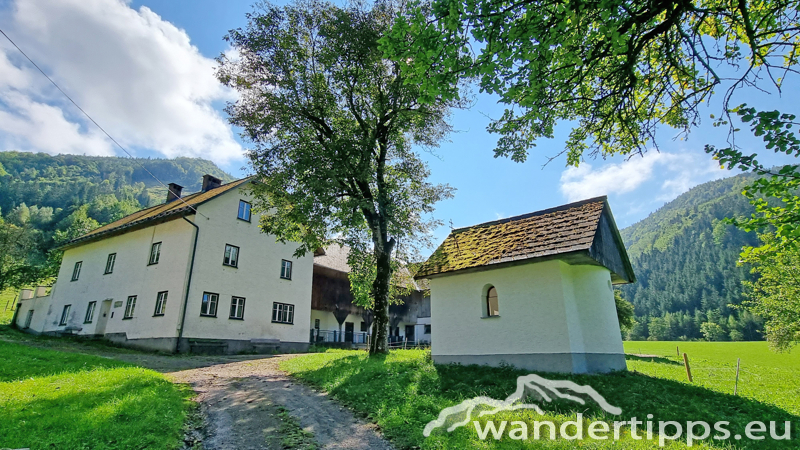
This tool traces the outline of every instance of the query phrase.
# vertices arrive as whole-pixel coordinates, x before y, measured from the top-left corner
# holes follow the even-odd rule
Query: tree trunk
[[[388,353],[388,347],[387,341],[388,333],[388,324],[389,318],[388,313],[390,286],[392,273],[391,262],[391,249],[393,246],[393,241],[384,245],[389,248],[389,252],[382,246],[376,246],[376,252],[377,271],[375,280],[373,284],[372,292],[374,297],[374,317],[372,338],[370,354]]]

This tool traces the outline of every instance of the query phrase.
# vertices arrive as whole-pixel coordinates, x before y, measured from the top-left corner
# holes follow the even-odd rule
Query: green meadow
[[[619,440],[569,440],[561,438],[550,440],[545,427],[541,439],[529,439],[513,440],[506,434],[501,440],[480,440],[473,423],[448,432],[439,428],[426,439],[422,433],[425,425],[436,418],[441,410],[477,396],[504,399],[515,390],[517,377],[528,373],[508,367],[500,368],[434,365],[427,350],[397,350],[387,356],[369,358],[363,351],[335,351],[306,355],[284,362],[281,366],[299,380],[325,391],[366,419],[377,424],[383,433],[401,449],[478,449],[636,449],[659,448],[657,421],[674,421],[684,424],[688,421],[727,422],[731,436],[724,440],[708,439],[695,443],[692,448],[793,449],[800,447],[800,402],[800,360],[797,353],[782,355],[771,353],[765,343],[704,343],[630,342],[625,345],[628,352],[652,355],[646,358],[628,357],[628,372],[605,375],[573,375],[539,374],[545,378],[570,380],[582,385],[590,385],[610,403],[623,409],[620,416],[609,415],[589,400],[586,405],[563,401],[548,403],[538,402],[544,409],[544,417],[533,410],[505,411],[490,417],[496,421],[524,421],[532,431],[536,421],[550,421],[559,426],[582,412],[585,425],[596,419],[611,423],[636,417],[643,421],[651,413],[655,432],[652,440],[634,438],[629,427],[622,428]],[[755,421],[779,421],[778,434],[782,433],[784,421],[793,421],[792,440],[735,440],[735,434],[743,435],[748,422]],[[687,381],[682,358],[678,358],[676,348],[679,344],[689,356],[694,376],[693,384]],[[738,396],[733,395],[736,357],[742,358]],[[665,448],[688,448],[684,433],[683,440],[665,440]],[[485,416],[478,420],[483,428],[489,418]],[[567,430],[574,434],[576,427],[568,425]]]
[[[183,429],[191,404],[191,391],[188,387],[172,383],[159,373],[107,358],[79,353],[46,349],[9,341],[45,341],[45,338],[34,339],[8,328],[11,317],[9,311],[2,311],[6,297],[2,297],[0,321],[0,448],[63,449],[178,449],[183,443]]]

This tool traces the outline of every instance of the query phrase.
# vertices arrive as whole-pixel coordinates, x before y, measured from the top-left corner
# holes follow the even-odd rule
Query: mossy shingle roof
[[[178,218],[182,215],[194,214],[197,206],[242,185],[252,179],[248,177],[225,184],[213,189],[188,195],[177,200],[143,209],[93,230],[65,244],[63,248],[71,247],[86,242],[97,240],[108,235],[117,234],[131,229],[136,229],[173,218]]]
[[[454,230],[417,272],[416,278],[422,278],[479,267],[578,252],[589,252],[595,240],[607,202],[604,196],[532,213]]]

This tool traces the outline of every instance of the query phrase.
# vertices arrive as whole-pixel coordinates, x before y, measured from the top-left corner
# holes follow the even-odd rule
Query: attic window
[[[487,311],[487,317],[499,316],[499,309],[498,298],[496,289],[492,285],[487,291],[486,297]]]

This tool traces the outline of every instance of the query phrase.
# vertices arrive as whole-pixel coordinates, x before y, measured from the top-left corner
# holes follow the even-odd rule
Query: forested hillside
[[[184,194],[200,190],[202,175],[211,174],[229,182],[233,178],[208,160],[189,158],[163,159],[137,159],[114,157],[93,157],[73,155],[52,156],[44,153],[0,152],[0,291],[5,287],[27,282],[42,275],[52,274],[57,257],[48,260],[49,251],[59,244],[99,226],[151,205],[163,202],[166,197],[166,188],[150,175],[147,170],[165,183],[174,182],[184,186]]]
[[[740,175],[730,178],[709,182],[695,187],[653,213],[645,219],[621,231],[637,277],[637,283],[620,288],[624,297],[634,305],[638,323],[628,338],[667,340],[679,339],[746,340],[761,339],[760,320],[745,312],[729,308],[729,304],[739,304],[743,301],[741,280],[753,278],[748,268],[737,266],[741,247],[760,244],[755,233],[746,233],[721,221],[726,217],[752,214],[753,208],[741,192],[743,187],[754,180],[753,175]]]

